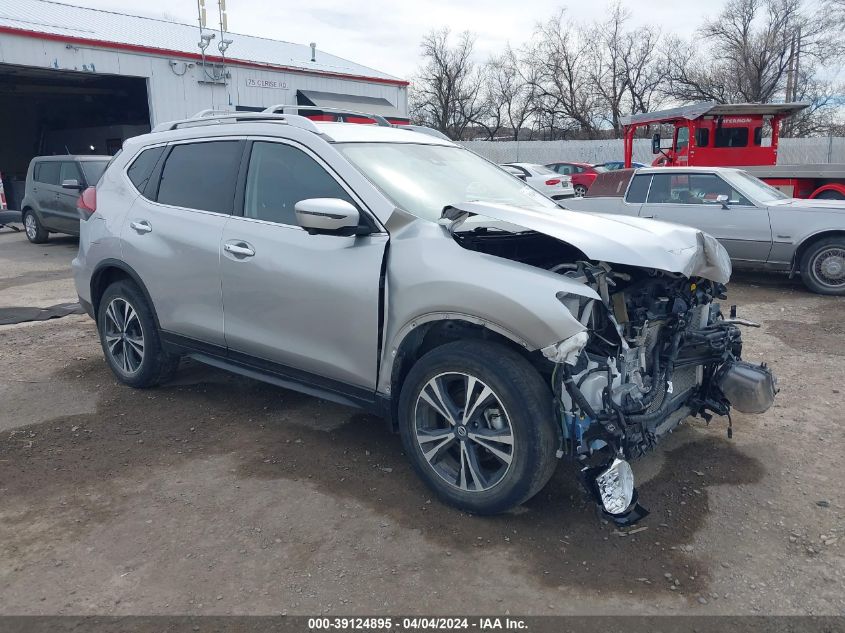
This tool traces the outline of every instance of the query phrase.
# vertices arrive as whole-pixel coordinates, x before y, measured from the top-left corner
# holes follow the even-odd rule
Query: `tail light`
[[[77,202],[77,210],[80,216],[81,220],[86,221],[97,211],[97,203],[96,188],[92,186],[85,189],[81,194]]]
[[[558,178],[553,178],[555,179],[550,179],[544,182],[547,186],[551,186],[560,184],[561,180]]]

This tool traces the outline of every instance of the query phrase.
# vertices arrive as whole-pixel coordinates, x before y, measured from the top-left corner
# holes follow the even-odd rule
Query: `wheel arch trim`
[[[391,394],[394,370],[399,351],[412,333],[427,325],[435,322],[458,321],[485,328],[508,339],[519,347],[532,351],[537,348],[509,329],[488,319],[465,313],[455,312],[433,312],[420,315],[414,318],[401,327],[385,349],[379,374],[380,378],[378,388],[379,393]]]
[[[800,270],[800,264],[808,248],[817,241],[831,237],[841,237],[845,240],[845,229],[822,229],[804,237],[795,248],[795,252],[793,256],[792,271]]]
[[[89,284],[92,308],[94,312],[95,318],[99,310],[99,303],[103,292],[94,292],[98,287],[100,278],[109,270],[116,269],[126,274],[136,285],[140,290],[152,313],[156,327],[160,330],[160,325],[155,307],[148,290],[138,274],[133,268],[124,262],[116,259],[109,258],[99,262],[92,272]],[[100,290],[104,291],[105,287]]]

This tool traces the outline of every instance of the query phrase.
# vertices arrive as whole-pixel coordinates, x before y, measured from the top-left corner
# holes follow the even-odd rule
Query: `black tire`
[[[527,360],[504,345],[481,341],[458,341],[438,347],[421,358],[412,368],[402,386],[398,407],[399,427],[403,445],[417,473],[441,500],[462,510],[477,514],[494,514],[504,512],[523,503],[539,492],[552,476],[558,461],[555,454],[559,444],[559,435],[554,421],[552,393],[539,374]],[[437,376],[463,374],[471,376],[490,388],[504,410],[512,444],[504,447],[509,451],[511,460],[504,473],[490,488],[461,489],[460,467],[456,464],[455,452],[463,459],[461,440],[475,453],[475,466],[490,462],[496,457],[468,439],[466,429],[471,429],[473,423],[466,423],[462,440],[455,432],[454,444],[438,452],[457,466],[452,484],[429,463],[417,438],[418,414],[418,404],[423,390]],[[488,408],[474,416],[477,438],[479,422],[486,424],[487,414],[499,408]],[[460,425],[450,427],[457,431]],[[451,428],[444,424],[444,430]]]
[[[177,370],[180,358],[163,350],[152,310],[142,293],[135,284],[129,281],[118,281],[107,287],[100,300],[97,317],[97,326],[105,358],[111,369],[120,382],[135,388],[148,388],[169,380]],[[124,327],[124,336],[122,340],[114,341],[116,330],[120,330],[120,316],[125,314],[121,308],[127,305],[137,317],[129,316],[129,325]],[[118,313],[117,321],[109,314],[110,306]],[[141,342],[142,355],[137,352],[139,338]],[[132,366],[137,360],[137,367]],[[137,343],[132,344],[129,339]]]
[[[574,187],[575,197],[576,197],[580,198],[585,196],[587,192],[587,188],[583,185],[575,185]]]
[[[845,241],[845,237],[835,236],[818,240],[805,248],[800,261],[800,269],[803,282],[808,289],[816,293],[828,295],[845,295]]]
[[[31,243],[38,244],[44,243],[48,240],[49,232],[42,225],[34,211],[30,209],[27,209],[23,212],[21,220],[24,226],[24,231],[27,238]]]
[[[837,191],[829,190],[818,195],[815,199],[836,200],[845,200],[845,195]]]

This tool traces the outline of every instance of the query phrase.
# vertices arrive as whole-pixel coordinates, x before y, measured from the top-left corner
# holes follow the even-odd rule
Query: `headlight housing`
[[[615,515],[623,513],[632,503],[634,491],[634,477],[629,462],[616,458],[610,466],[596,477],[596,484],[603,506],[608,513]]]

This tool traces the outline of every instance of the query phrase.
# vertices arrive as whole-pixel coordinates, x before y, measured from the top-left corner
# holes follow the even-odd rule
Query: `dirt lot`
[[[497,518],[471,517],[440,505],[411,473],[398,442],[379,420],[350,409],[199,366],[184,365],[174,383],[148,392],[119,387],[104,364],[92,322],[86,316],[0,327],[0,614],[167,614],[466,613],[561,614],[566,613],[845,614],[845,498],[842,485],[845,448],[845,332],[842,299],[813,296],[783,277],[737,275],[729,293],[741,316],[763,322],[763,329],[746,331],[746,358],[770,362],[782,387],[776,407],[763,416],[734,415],[734,439],[726,440],[726,420],[683,425],[657,452],[636,464],[642,502],[652,511],[638,534],[619,537],[612,526],[599,522],[573,482],[571,467],[563,465],[545,490],[520,511]],[[71,238],[54,238],[45,246],[30,246],[20,234],[0,233],[0,306],[45,306],[75,299],[68,266],[77,246]]]

